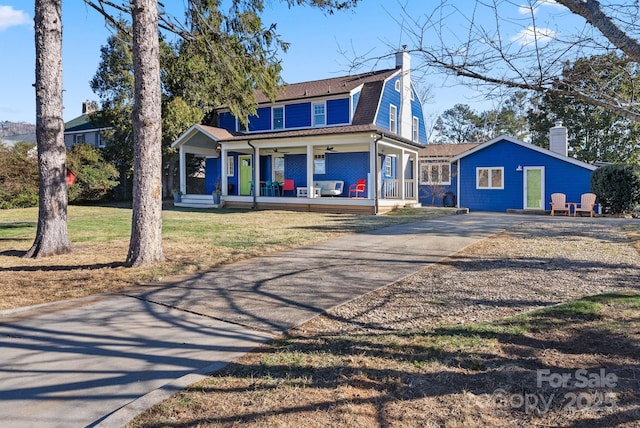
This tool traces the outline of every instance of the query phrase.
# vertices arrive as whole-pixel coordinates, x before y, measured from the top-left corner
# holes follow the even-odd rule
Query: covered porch
[[[177,206],[200,208],[220,206],[252,209],[283,209],[290,210],[373,214],[385,212],[398,207],[419,205],[417,176],[418,152],[416,148],[380,134],[370,133],[352,133],[327,136],[287,137],[252,135],[221,137],[207,131],[209,127],[197,125],[181,136],[172,146],[179,149],[181,202]],[[215,204],[212,195],[218,188],[220,192],[220,204]]]

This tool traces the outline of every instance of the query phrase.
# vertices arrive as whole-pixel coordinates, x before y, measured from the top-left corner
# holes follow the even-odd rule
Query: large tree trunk
[[[41,257],[70,252],[71,246],[67,229],[67,205],[68,201],[66,177],[66,151],[64,141],[64,123],[62,117],[62,41],[61,0],[35,0],[36,94],[36,133],[40,182],[39,189],[39,214],[36,238],[26,257]]]
[[[162,167],[161,126],[161,97],[157,0],[134,0],[132,6],[133,30],[133,48],[135,84],[133,117],[134,145],[133,211],[132,228],[129,251],[126,263],[129,266],[143,266],[163,260],[162,239]]]

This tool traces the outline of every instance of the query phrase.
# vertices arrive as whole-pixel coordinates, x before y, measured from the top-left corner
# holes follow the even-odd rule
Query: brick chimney
[[[82,114],[90,114],[95,112],[98,110],[98,106],[96,102],[90,101],[87,100],[82,103]]]
[[[554,127],[550,128],[549,135],[549,147],[552,152],[565,156],[568,156],[568,135],[567,128],[562,125],[562,120],[557,120]]]

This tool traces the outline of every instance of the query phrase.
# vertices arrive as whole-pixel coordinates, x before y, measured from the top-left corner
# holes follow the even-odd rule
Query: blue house
[[[523,210],[550,210],[551,193],[565,193],[568,201],[579,202],[581,194],[590,192],[590,182],[591,174],[597,167],[577,160],[568,156],[567,129],[558,123],[550,132],[550,150],[521,141],[509,136],[500,136],[485,143],[468,147],[463,151],[450,157],[449,181],[444,184],[439,194],[449,193],[455,196],[455,205],[477,211],[505,212],[510,209]]]
[[[232,207],[373,213],[388,211],[396,207],[418,204],[418,152],[427,142],[421,101],[411,80],[409,53],[400,51],[396,56],[396,68],[328,79],[287,85],[281,88],[275,101],[268,100],[261,92],[256,92],[257,113],[249,117],[246,128],[225,106],[214,110],[212,124],[192,126],[171,145],[179,150],[182,201],[179,205],[195,207],[213,205],[212,193],[219,187],[223,205]]]

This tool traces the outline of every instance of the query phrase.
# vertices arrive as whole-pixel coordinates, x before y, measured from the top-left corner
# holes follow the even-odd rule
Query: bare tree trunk
[[[66,177],[66,150],[64,142],[64,123],[62,117],[62,43],[61,0],[35,0],[36,95],[36,133],[38,153],[39,177],[39,214],[36,238],[25,257],[41,257],[71,252],[71,246],[67,229],[67,205],[68,201]]]
[[[126,263],[129,266],[143,266],[163,260],[162,239],[162,167],[161,128],[161,99],[157,0],[134,0],[132,4],[133,32],[133,48],[135,84],[133,117],[134,145],[133,212],[130,246]]]

